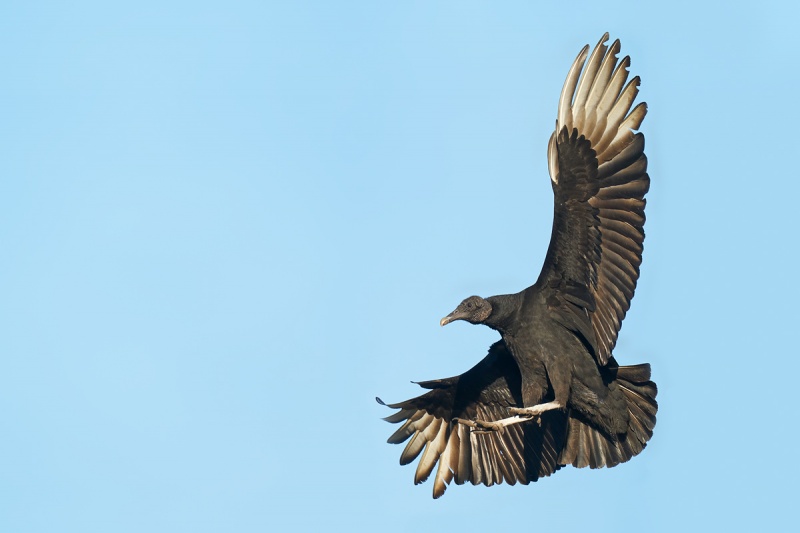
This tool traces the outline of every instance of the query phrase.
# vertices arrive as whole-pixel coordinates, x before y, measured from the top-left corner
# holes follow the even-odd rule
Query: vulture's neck
[[[492,305],[492,313],[483,323],[491,328],[503,333],[511,324],[522,303],[522,293],[517,294],[493,296],[486,299]]]

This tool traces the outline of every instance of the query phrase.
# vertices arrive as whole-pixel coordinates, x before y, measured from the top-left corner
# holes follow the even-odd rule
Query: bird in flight
[[[450,482],[492,485],[503,482],[527,484],[570,464],[576,467],[614,467],[640,453],[651,437],[657,419],[656,384],[650,379],[650,364],[619,366],[612,354],[622,323],[634,294],[642,258],[645,197],[649,187],[643,135],[638,130],[647,112],[645,102],[632,107],[641,81],[638,76],[628,81],[629,56],[618,61],[619,40],[608,46],[606,33],[590,54],[588,45],[581,50],[569,71],[559,100],[556,127],[548,143],[548,165],[554,196],[554,217],[551,240],[537,283],[515,294],[467,298],[440,322],[442,326],[457,320],[486,325],[499,332],[501,337],[478,364],[460,376],[418,383],[429,392],[407,401],[387,405],[399,410],[384,420],[401,425],[387,441],[394,444],[408,441],[399,459],[403,466],[419,457],[414,484],[423,483],[434,471],[433,498],[442,496]]]

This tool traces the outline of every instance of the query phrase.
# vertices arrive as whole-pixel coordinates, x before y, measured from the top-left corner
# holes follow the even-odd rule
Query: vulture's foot
[[[504,431],[504,425],[500,423],[504,421],[493,422],[478,420],[471,420],[456,418],[453,420],[458,423],[466,425],[472,429],[475,433],[481,433],[498,432],[502,434]]]

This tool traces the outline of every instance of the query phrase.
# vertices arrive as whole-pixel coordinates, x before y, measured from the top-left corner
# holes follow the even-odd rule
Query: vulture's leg
[[[524,408],[509,408],[509,412],[514,415],[532,417],[536,417],[549,410],[561,409],[565,406],[557,401],[552,401],[546,403]]]
[[[455,422],[466,425],[478,433],[496,432],[503,433],[506,427],[517,424],[531,421],[535,418],[527,413],[521,416],[514,416],[492,422],[480,420],[470,420],[458,418],[453,419]]]
[[[514,416],[492,422],[480,420],[471,420],[456,418],[453,421],[468,426],[478,433],[483,433],[496,431],[502,433],[505,427],[534,420],[541,424],[539,417],[543,413],[550,410],[560,409],[564,406],[555,401],[545,403],[526,408],[509,408],[509,412]]]

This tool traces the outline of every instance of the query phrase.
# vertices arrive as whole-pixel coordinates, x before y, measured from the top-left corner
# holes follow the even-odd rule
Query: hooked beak
[[[454,311],[448,315],[440,320],[440,326],[444,326],[456,320],[462,319],[463,317],[457,314],[456,311]]]

